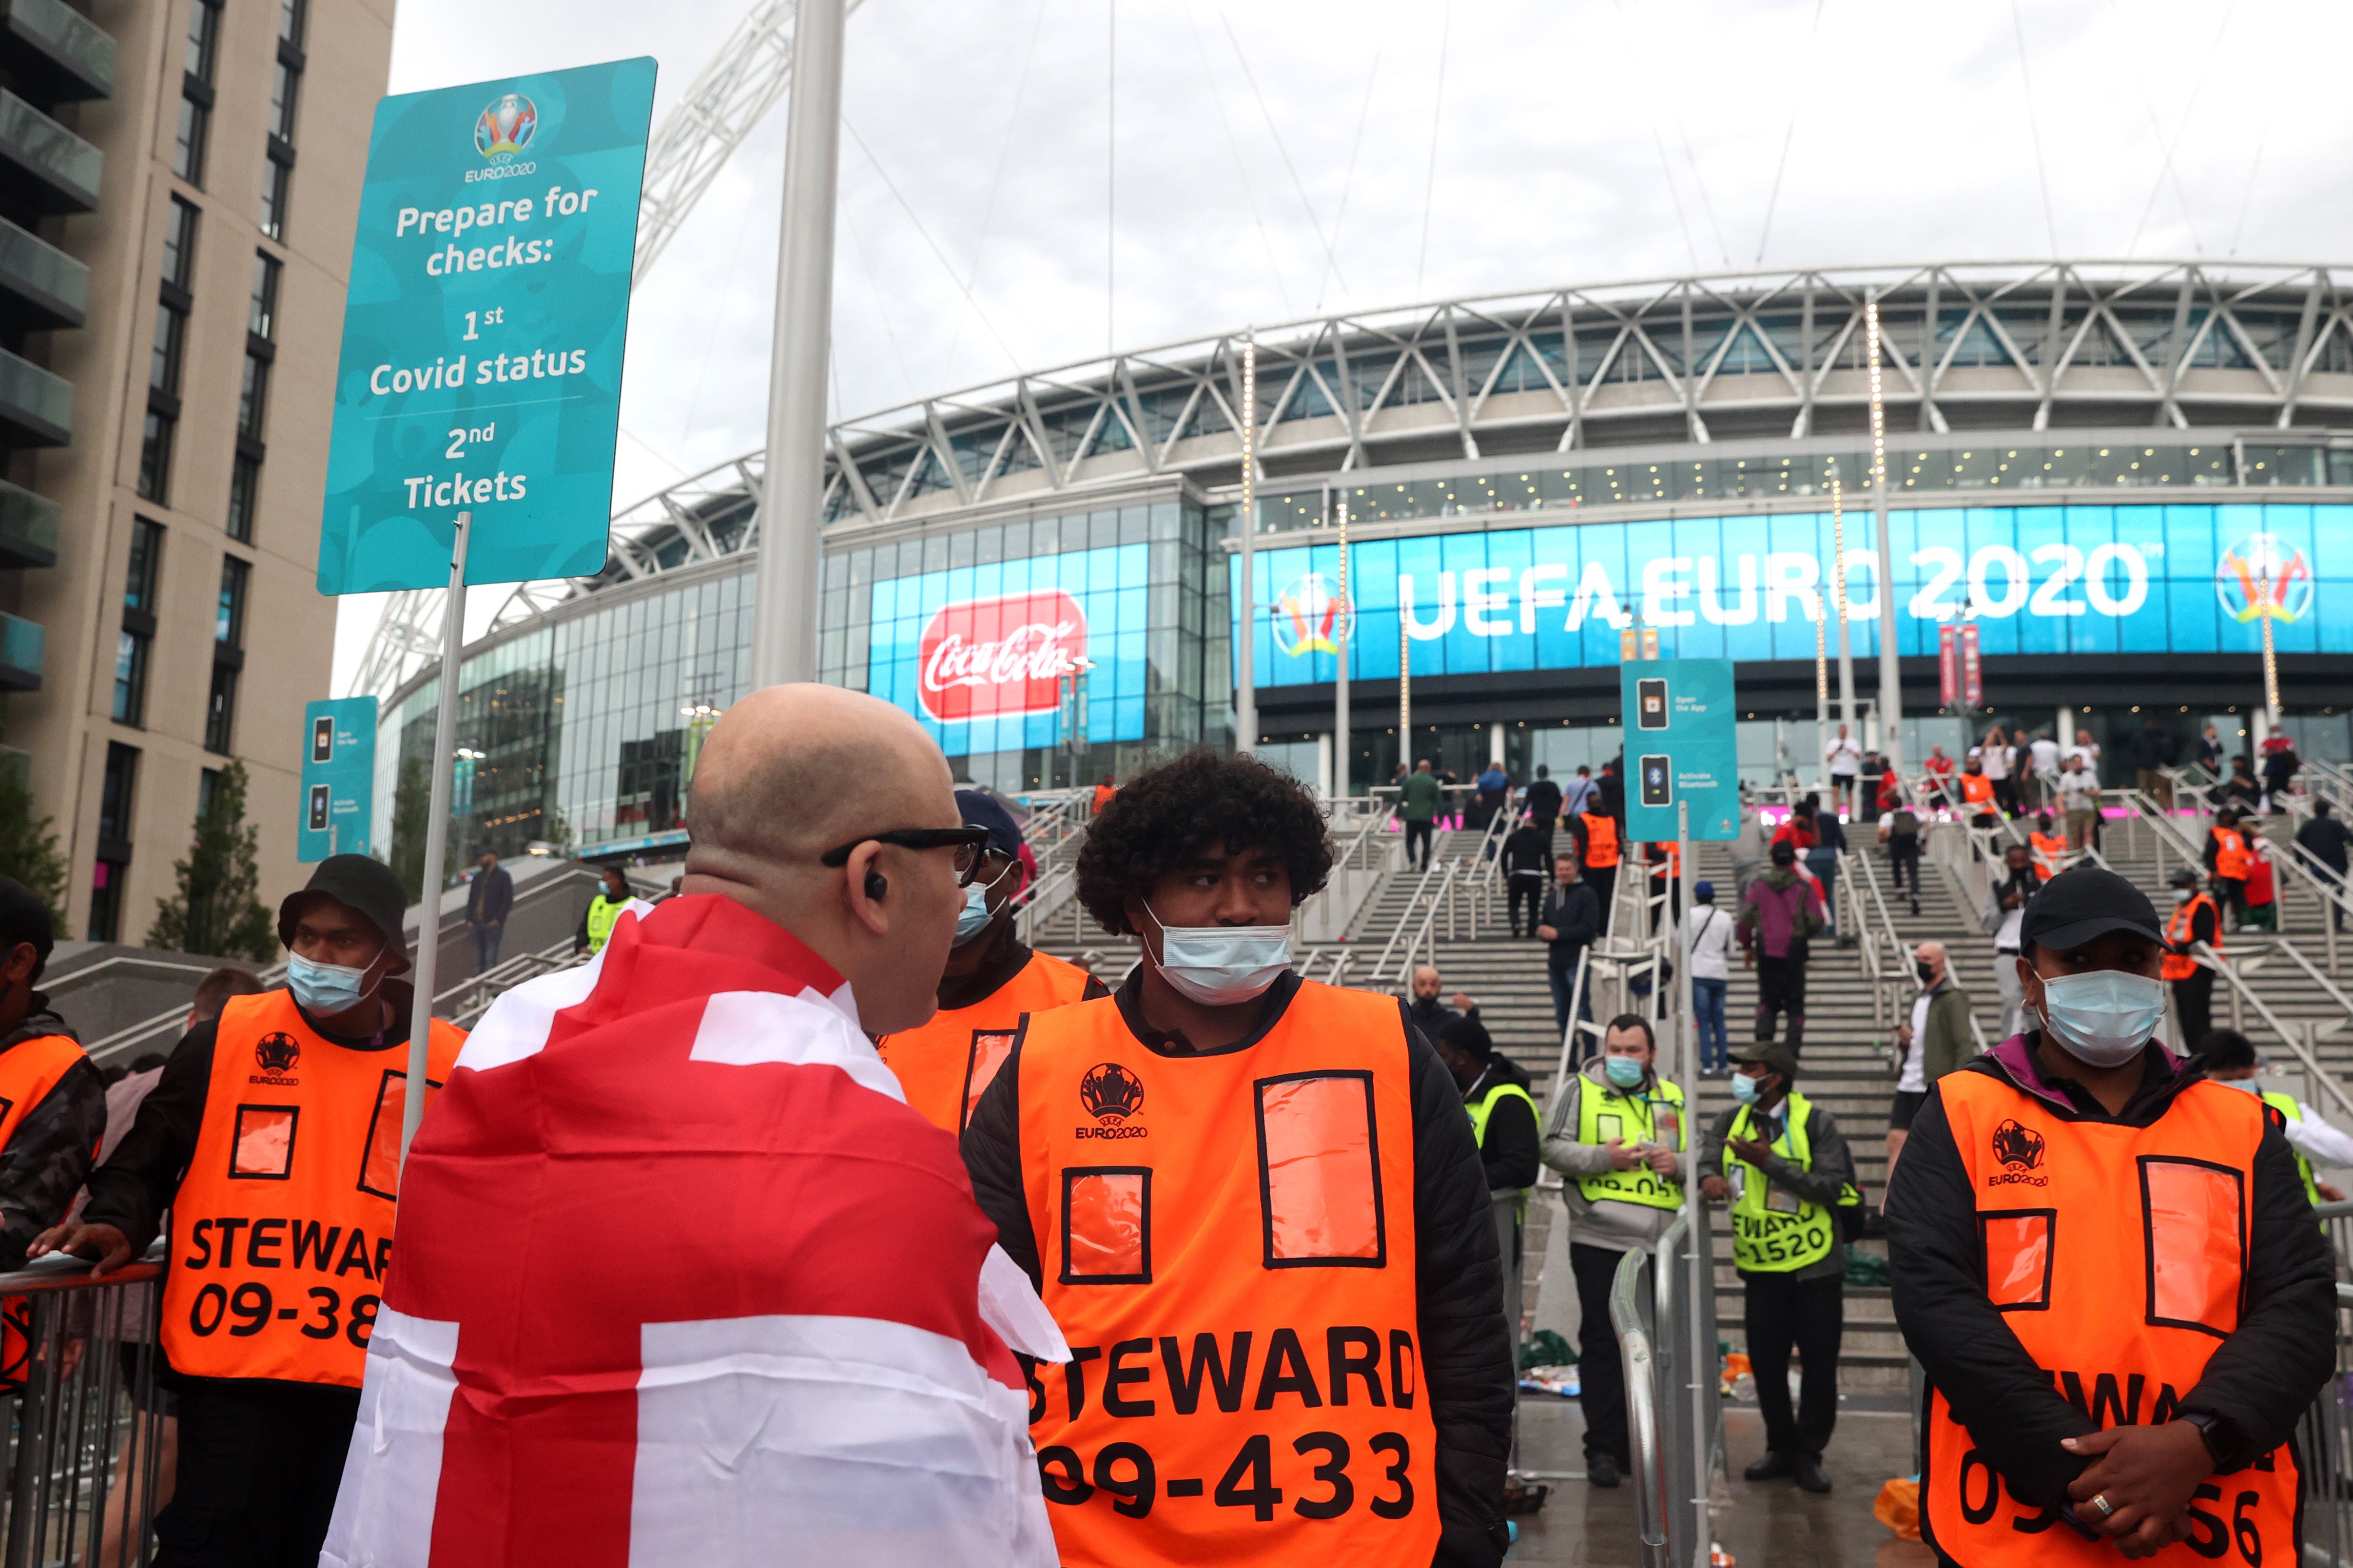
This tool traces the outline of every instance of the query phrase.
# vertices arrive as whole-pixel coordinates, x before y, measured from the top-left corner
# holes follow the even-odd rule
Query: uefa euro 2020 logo
[[[2263,616],[2290,624],[2300,619],[2311,606],[2316,586],[2313,571],[2305,554],[2289,541],[2271,532],[2259,532],[2244,537],[2223,552],[2215,573],[2216,591],[2222,608],[2239,624],[2250,624]]]
[[[1314,653],[1338,654],[1353,630],[1354,608],[1321,574],[1309,574],[1292,580],[1279,594],[1272,607],[1272,637],[1279,651],[1287,658]]]
[[[505,163],[528,146],[535,134],[538,120],[536,106],[529,97],[509,92],[484,109],[479,116],[473,132],[474,145],[484,158],[496,163]]]

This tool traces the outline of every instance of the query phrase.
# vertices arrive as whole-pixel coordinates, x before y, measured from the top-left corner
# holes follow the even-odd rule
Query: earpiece
[[[866,878],[864,886],[867,898],[879,902],[884,898],[888,888],[887,879],[879,873],[870,871]]]

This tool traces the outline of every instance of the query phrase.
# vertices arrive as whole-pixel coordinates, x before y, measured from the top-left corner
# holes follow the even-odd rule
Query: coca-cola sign
[[[1060,679],[1086,656],[1087,625],[1083,610],[1071,595],[1058,589],[945,605],[930,617],[919,643],[919,696],[923,712],[934,721],[950,721],[1052,712],[1060,703]]]

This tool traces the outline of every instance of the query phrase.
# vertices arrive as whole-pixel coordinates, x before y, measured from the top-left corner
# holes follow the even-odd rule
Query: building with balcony
[[[298,878],[293,835],[306,701],[327,694],[335,606],[313,587],[319,502],[344,286],[370,115],[388,76],[391,0],[0,0],[0,756],[23,771],[69,863],[67,937],[137,942],[165,895],[220,768],[240,760],[250,776],[266,900]]]

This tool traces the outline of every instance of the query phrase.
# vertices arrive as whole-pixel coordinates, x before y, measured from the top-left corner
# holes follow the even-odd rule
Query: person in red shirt
[[[1771,844],[1790,843],[1800,858],[1819,844],[1819,796],[1810,794],[1802,797],[1794,810],[1774,832]]]

